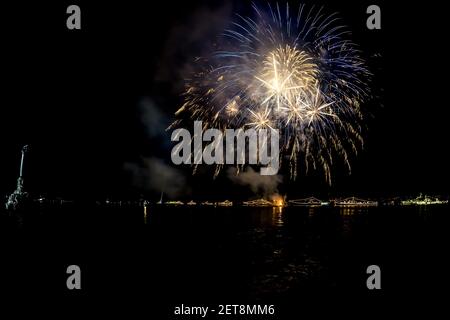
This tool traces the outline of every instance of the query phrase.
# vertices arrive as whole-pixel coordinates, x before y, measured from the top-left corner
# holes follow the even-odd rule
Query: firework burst
[[[326,15],[323,9],[309,8],[301,4],[294,15],[288,5],[282,6],[277,5],[263,10],[253,4],[254,17],[239,17],[223,34],[220,51],[216,51],[207,59],[199,59],[196,63],[197,72],[186,82],[185,103],[175,114],[184,114],[194,120],[202,120],[206,128],[267,128],[280,129],[282,160],[288,162],[291,177],[295,178],[301,169],[305,174],[311,169],[322,171],[327,181],[331,184],[331,169],[335,160],[340,159],[351,171],[350,154],[355,154],[362,147],[361,126],[363,117],[360,106],[369,96],[368,85],[370,74],[356,46],[349,38],[349,31],[341,24],[337,14]]]

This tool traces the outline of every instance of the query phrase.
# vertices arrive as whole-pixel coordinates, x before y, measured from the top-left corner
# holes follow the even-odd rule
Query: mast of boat
[[[162,202],[163,200],[163,195],[166,183],[166,181],[164,181],[162,187],[160,199],[158,203],[160,204],[164,203]]]
[[[161,193],[160,199],[158,203],[161,204],[162,204],[163,198],[163,194],[164,190],[162,190]]]

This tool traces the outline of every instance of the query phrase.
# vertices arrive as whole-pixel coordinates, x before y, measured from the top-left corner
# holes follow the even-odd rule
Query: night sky
[[[250,1],[207,1],[176,2],[135,1],[109,2],[65,1],[55,4],[33,1],[2,5],[0,24],[2,44],[2,93],[0,97],[1,142],[0,173],[2,195],[13,191],[17,177],[21,146],[28,143],[31,148],[25,174],[25,183],[33,192],[73,198],[138,197],[141,193],[156,198],[158,187],[144,188],[130,176],[129,168],[149,158],[157,158],[169,165],[171,144],[167,135],[162,134],[160,129],[171,122],[173,113],[180,105],[183,86],[182,73],[193,59],[203,53],[227,24],[233,12],[250,14]],[[291,195],[329,194],[392,195],[415,195],[420,192],[449,193],[449,183],[447,141],[449,134],[446,72],[448,65],[445,25],[447,19],[442,4],[426,2],[426,7],[405,2],[393,4],[385,1],[313,1],[324,4],[330,11],[338,11],[353,32],[353,40],[360,45],[375,77],[373,85],[377,98],[364,107],[370,112],[364,150],[353,163],[353,173],[350,177],[337,169],[332,187],[328,187],[321,177],[312,175],[279,185],[279,191]],[[244,187],[235,187],[225,174],[213,181],[211,169],[192,177],[190,168],[175,168],[176,172],[184,177],[177,188],[190,190],[179,191],[180,197],[236,198],[242,194]],[[71,4],[80,4],[82,15],[82,31],[66,30],[66,7]],[[369,4],[378,4],[382,11],[382,30],[368,30],[365,25],[367,16],[365,10]]]

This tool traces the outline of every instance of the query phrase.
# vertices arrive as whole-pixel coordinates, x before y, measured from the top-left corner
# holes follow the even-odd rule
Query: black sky
[[[137,161],[143,156],[167,157],[166,142],[148,137],[140,120],[139,103],[144,99],[150,99],[169,118],[180,104],[181,74],[178,70],[204,51],[206,45],[224,25],[230,12],[249,13],[249,1],[194,1],[176,2],[134,1],[110,2],[64,1],[53,4],[29,1],[2,5],[0,22],[2,37],[2,93],[0,97],[1,141],[0,176],[2,193],[10,192],[14,188],[21,145],[28,143],[32,147],[26,172],[30,187],[35,191],[71,196],[85,195],[100,197],[111,195],[128,196],[137,193],[124,170],[124,163]],[[332,11],[339,11],[352,31],[354,41],[360,44],[376,76],[374,86],[379,98],[369,105],[371,116],[367,121],[368,127],[365,149],[355,161],[352,177],[337,173],[333,187],[329,188],[314,176],[280,186],[285,192],[306,194],[319,190],[324,193],[397,194],[424,192],[448,193],[449,185],[447,142],[449,134],[447,92],[447,77],[448,62],[446,46],[445,11],[440,2],[413,5],[409,2],[363,1],[306,2],[323,4]],[[230,190],[230,183],[224,176],[213,182],[211,174],[191,178],[189,168],[186,173],[191,188],[198,194],[218,196]],[[82,9],[82,31],[66,30],[66,6],[77,3]],[[382,30],[372,31],[365,27],[367,5],[379,4],[382,10]]]

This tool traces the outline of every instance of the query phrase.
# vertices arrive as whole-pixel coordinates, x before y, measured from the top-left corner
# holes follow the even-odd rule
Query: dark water
[[[90,304],[106,297],[109,302],[130,300],[135,304],[144,305],[149,314],[160,314],[159,319],[168,318],[174,305],[184,303],[200,304],[263,302],[278,305],[280,319],[303,314],[305,309],[344,304],[351,300],[352,310],[356,305],[371,309],[397,305],[398,297],[407,297],[416,301],[445,298],[440,292],[448,285],[449,226],[450,218],[448,206],[424,207],[387,207],[356,209],[287,207],[282,209],[278,208],[148,207],[146,215],[142,207],[129,208],[67,205],[59,208],[36,208],[26,213],[21,223],[3,213],[1,222],[2,240],[2,290],[12,296],[48,299],[68,303]],[[66,267],[72,264],[80,265],[82,272],[82,291],[76,292],[66,290]],[[369,291],[366,286],[366,267],[373,264],[381,267],[381,291]]]

